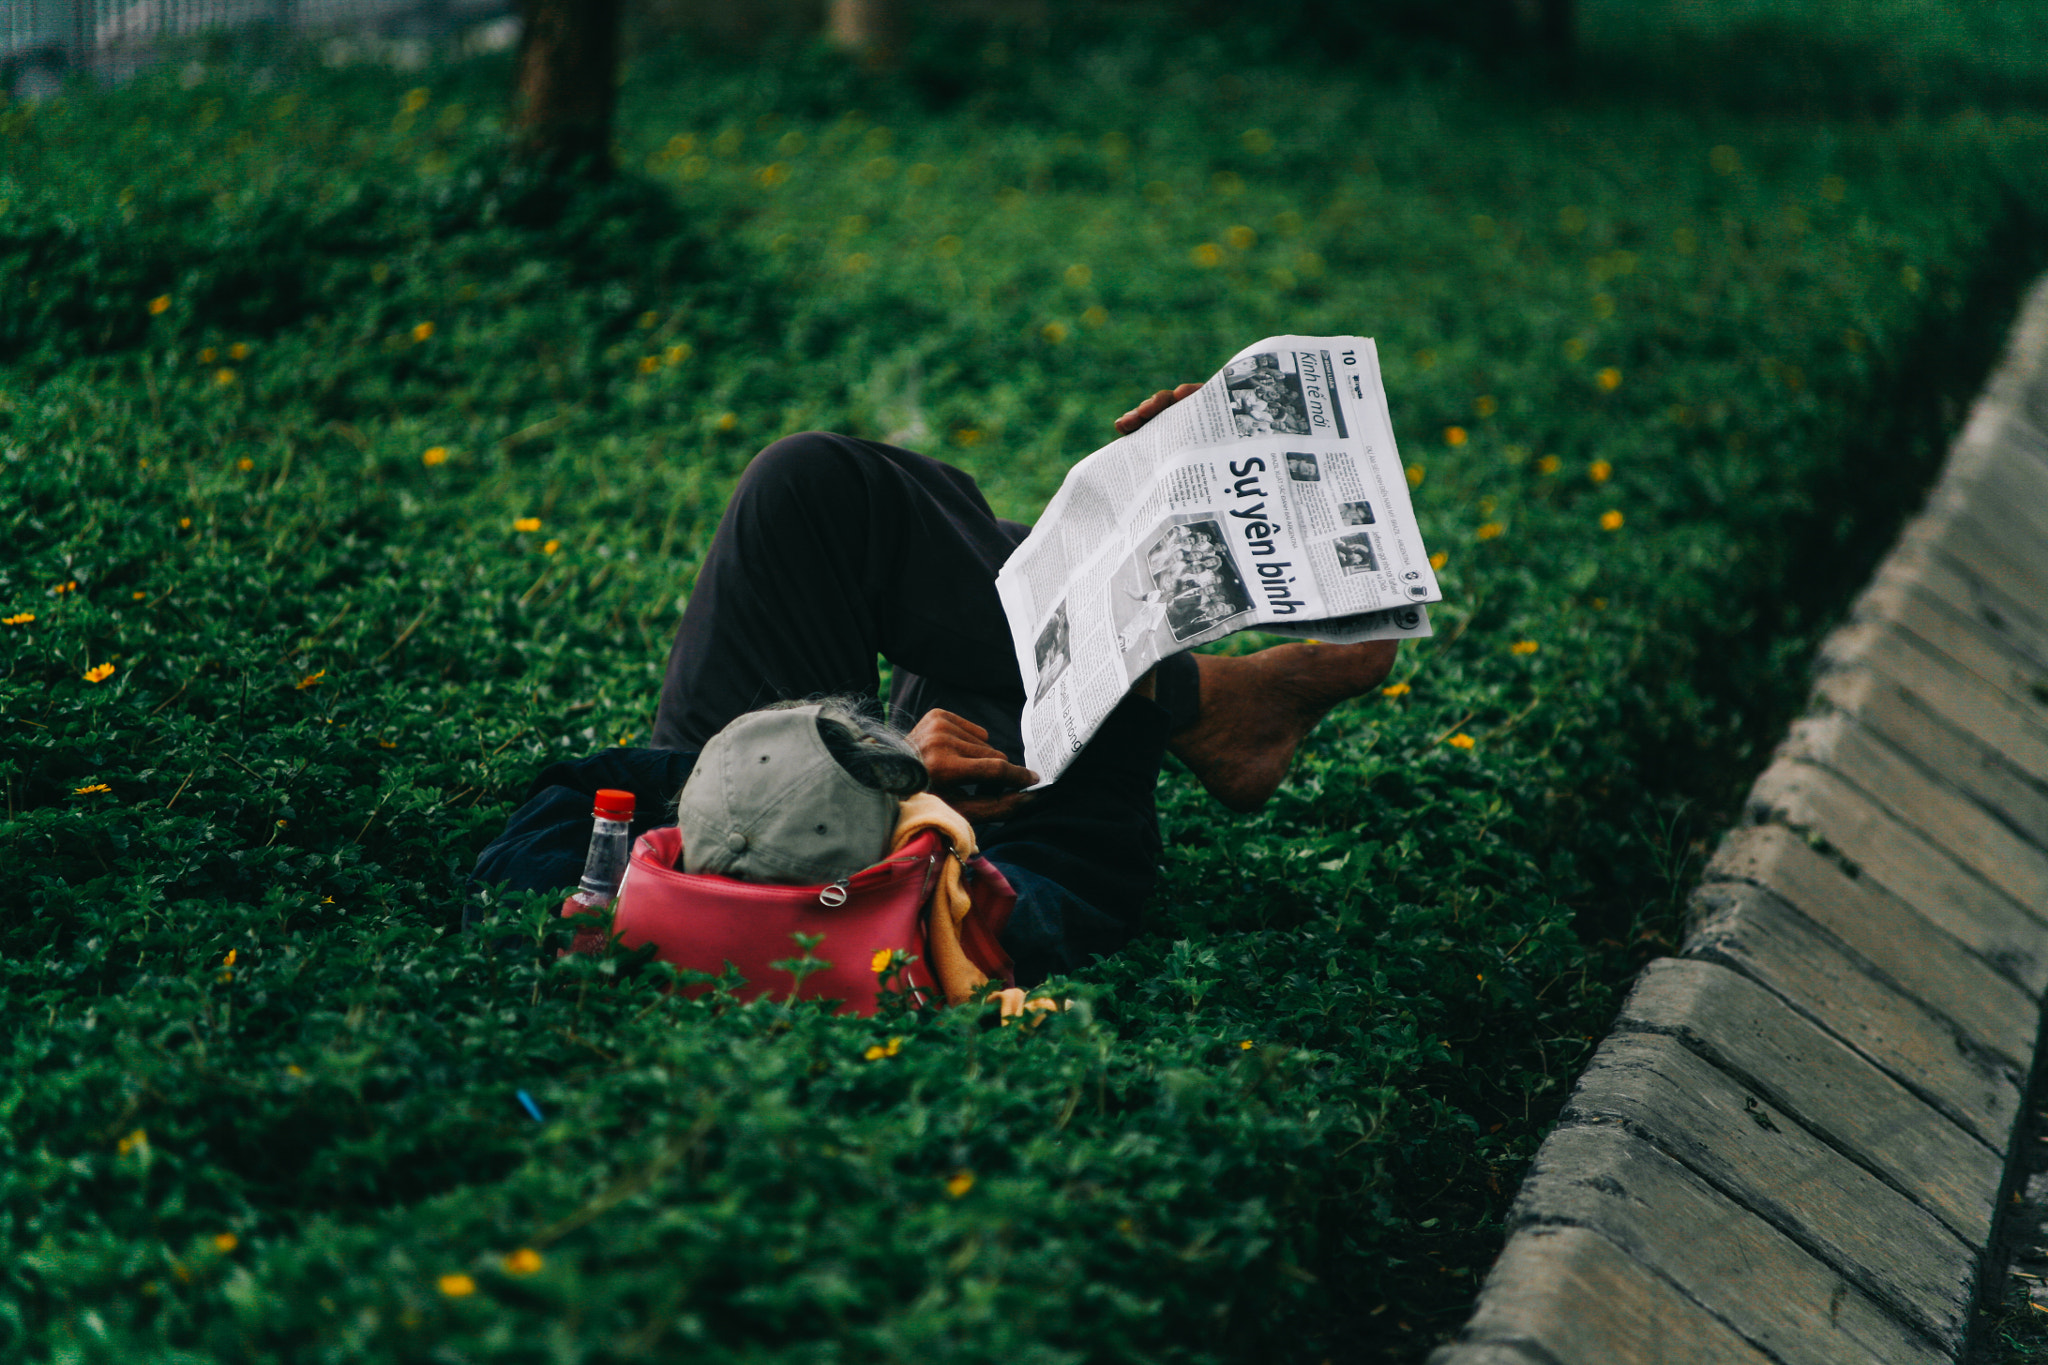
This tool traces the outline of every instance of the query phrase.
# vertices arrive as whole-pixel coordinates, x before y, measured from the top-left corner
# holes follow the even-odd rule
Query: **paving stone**
[[[2024,424],[2007,428],[2007,434],[2022,438],[2010,446],[1957,463],[1953,459],[1929,499],[1929,509],[1959,508],[1977,517],[1988,528],[2008,537],[2008,543],[2016,553],[2048,568],[2048,555],[2041,551],[2048,538],[2048,473],[2026,448]]]
[[[2008,648],[2039,666],[2048,667],[2048,618],[2038,609],[2043,605],[2024,602],[1952,557],[1916,544],[1903,543],[1881,564],[1876,578],[1882,581],[1902,581],[1947,603],[1955,611],[1995,632]]]
[[[1939,848],[1897,822],[1871,800],[1835,776],[1810,765],[1781,760],[1774,762],[1756,782],[1749,797],[1752,815],[1818,835],[1858,866],[1859,872],[1956,937],[2037,995],[2041,989],[2048,950],[2048,928],[2003,892],[1971,874]]]
[[[1495,1365],[1541,1361],[1541,1365],[1768,1365],[1768,1358],[1666,1282],[1643,1269],[1599,1235],[1576,1227],[1521,1231],[1509,1240],[1487,1281],[1462,1343],[1442,1348],[1430,1357],[1430,1365]]]
[[[2024,711],[2032,711],[2038,724],[2048,727],[2048,670],[2008,647],[1997,632],[1957,612],[1932,595],[1894,579],[1873,582],[1852,609],[1852,620],[1885,620],[1912,635],[1943,658],[1995,688]]]
[[[1739,881],[1766,889],[1876,967],[1889,980],[2025,1073],[2031,1066],[2038,1025],[2034,1000],[2048,985],[2048,952],[2038,953],[2024,987],[2007,978],[1954,937],[1865,877],[1852,878],[1797,834],[1781,826],[1769,825],[1733,831],[1723,842],[1703,872],[1706,882]]]
[[[1721,964],[1749,976],[1931,1104],[1993,1150],[2004,1150],[2022,1110],[2025,1067],[2015,1059],[2003,1058],[1898,988],[1768,891],[1745,883],[1713,882],[1698,888],[1690,905],[1695,925],[1687,940],[1685,956]],[[2035,1012],[2021,1001],[2026,1017]]]
[[[1510,1226],[1579,1226],[1598,1232],[1639,1263],[1678,1285],[1685,1294],[1785,1365],[1847,1365],[1941,1358],[1938,1350],[1759,1217],[1732,1202],[1616,1122],[1560,1127],[1542,1144],[1509,1217]]]
[[[1821,677],[1815,695],[1927,771],[1937,773],[2015,831],[2038,846],[2048,847],[2048,789],[2033,783],[1979,741],[1943,721],[1911,697],[1864,668],[1836,670]]]
[[[1701,960],[1663,959],[1648,965],[1623,1007],[1617,1024],[1675,1036],[1730,1075],[1758,1088],[1759,1095],[1942,1220],[1960,1239],[1981,1246],[1992,1233],[2003,1171],[2002,1142],[1995,1147],[1967,1133],[1864,1058],[1754,982],[1724,966]]]
[[[1821,766],[1852,784],[1901,823],[1911,826],[1961,864],[2023,905],[2048,912],[2048,852],[2024,839],[1952,787],[1933,778],[1840,715],[1807,718],[1794,723],[1778,757]]]
[[[1427,1365],[1556,1365],[1555,1359],[1532,1344],[1522,1345],[1512,1343],[1489,1342],[1466,1345],[1451,1345],[1438,1348],[1428,1359]]]
[[[2039,562],[2037,545],[2028,529],[1982,507],[1961,507],[1952,502],[1932,507],[1902,530],[1900,540],[1905,543],[1924,543],[1970,565],[2022,600],[2037,601],[2048,600],[2048,567]]]
[[[1754,1211],[1885,1308],[1950,1352],[1959,1349],[1968,1320],[1976,1254],[1942,1222],[1821,1141],[1786,1113],[1690,1051],[1674,1037],[1617,1032],[1599,1047],[1561,1115],[1565,1122],[1615,1120],[1626,1124],[1730,1199]]]
[[[1928,709],[2006,756],[2008,763],[2034,781],[2048,783],[2048,730],[2037,724],[2030,707],[2024,709],[1989,684],[1955,668],[1911,636],[1885,623],[1865,622],[1839,628],[1823,642],[1817,664],[1819,674],[1843,667],[1867,667],[1910,694]]]

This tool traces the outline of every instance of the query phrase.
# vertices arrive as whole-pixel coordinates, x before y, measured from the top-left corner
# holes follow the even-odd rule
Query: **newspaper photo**
[[[1047,783],[1054,781],[1134,683],[1163,658],[1245,629],[1341,644],[1430,634],[1427,604],[1442,598],[1415,520],[1392,430],[1374,344],[1369,338],[1288,336],[1264,339],[1239,354],[1195,393],[1075,464],[1032,531],[1003,567],[997,585],[1026,682],[1025,761]]]

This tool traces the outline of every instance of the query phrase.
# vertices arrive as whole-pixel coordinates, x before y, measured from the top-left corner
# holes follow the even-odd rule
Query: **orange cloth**
[[[892,853],[926,830],[935,830],[948,840],[955,856],[944,859],[934,882],[927,921],[928,965],[950,1005],[967,1002],[989,983],[989,978],[968,956],[961,943],[960,928],[972,905],[961,874],[964,864],[978,853],[973,830],[967,819],[933,793],[919,793],[903,799],[891,847]]]

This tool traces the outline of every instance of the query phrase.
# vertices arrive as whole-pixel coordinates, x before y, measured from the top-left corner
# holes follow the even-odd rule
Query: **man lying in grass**
[[[1302,738],[1335,704],[1377,688],[1393,665],[1395,642],[1279,645],[1244,657],[1180,654],[1163,661],[1132,690],[1054,785],[1028,793],[1038,777],[1021,765],[1024,685],[994,582],[1029,527],[997,519],[969,474],[916,453],[857,438],[812,431],[780,440],[756,456],[741,477],[712,541],[672,646],[649,749],[621,749],[545,769],[502,835],[479,857],[476,878],[526,891],[574,885],[588,835],[591,797],[600,787],[634,790],[641,813],[668,812],[706,743],[736,717],[783,700],[836,695],[875,696],[879,655],[892,663],[891,715],[923,759],[933,791],[972,822],[982,851],[1018,892],[1003,938],[1019,985],[1030,986],[1120,948],[1136,930],[1163,852],[1153,792],[1164,753],[1174,753],[1225,807],[1253,811],[1276,791]],[[1199,385],[1157,392],[1114,424],[1127,436]]]

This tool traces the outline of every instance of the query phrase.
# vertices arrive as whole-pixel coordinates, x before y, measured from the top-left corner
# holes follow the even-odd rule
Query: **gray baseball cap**
[[[885,857],[899,815],[898,798],[858,781],[832,754],[818,732],[818,704],[744,713],[708,741],[681,793],[677,806],[685,872],[722,874],[753,882],[811,885],[835,882]]]

